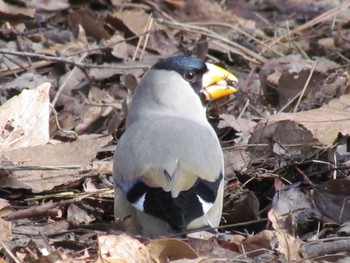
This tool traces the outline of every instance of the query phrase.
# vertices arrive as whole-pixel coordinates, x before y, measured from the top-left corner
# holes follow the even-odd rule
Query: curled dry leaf
[[[198,258],[198,256],[192,247],[186,243],[180,240],[171,238],[165,238],[163,239],[157,239],[150,242],[146,246],[149,250],[154,259],[159,263],[163,263],[175,260],[184,259],[194,259]]]
[[[123,262],[128,263],[150,263],[155,262],[152,257],[148,249],[138,240],[126,235],[102,235],[98,237],[99,254],[101,262],[119,263]]]

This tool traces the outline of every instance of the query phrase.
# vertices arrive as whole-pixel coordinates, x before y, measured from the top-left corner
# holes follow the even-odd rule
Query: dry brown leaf
[[[225,175],[230,175],[234,174],[234,171],[238,171],[245,172],[250,163],[250,155],[245,149],[246,144],[244,145],[239,144],[235,144],[235,146],[242,146],[243,150],[237,149],[224,149],[223,151],[224,155],[224,159],[226,167],[225,168]]]
[[[26,8],[9,4],[4,2],[3,0],[0,0],[0,15],[3,16],[8,16],[13,17],[20,16],[33,18],[36,11],[35,9],[31,8]]]
[[[195,250],[199,257],[204,257],[207,259],[203,262],[211,262],[216,260],[219,262],[224,261],[228,259],[236,258],[239,254],[228,249],[222,247],[217,239],[218,238],[212,238],[208,240],[195,238],[188,238],[188,244]]]
[[[147,44],[147,49],[155,51],[164,56],[166,56],[169,54],[173,54],[177,52],[177,48],[174,44],[175,42],[175,38],[169,33],[165,30],[160,29],[158,30],[154,30],[149,36]]]
[[[116,263],[153,263],[155,262],[147,248],[139,241],[129,236],[125,235],[103,235],[99,236],[98,235],[99,254],[101,262]]]
[[[312,153],[315,146],[319,146],[321,144],[314,137],[311,131],[310,131],[302,125],[297,122],[295,122],[288,119],[279,121],[273,122],[260,121],[256,127],[254,132],[250,138],[248,144],[252,145],[249,149],[251,153],[257,156],[269,155],[273,152],[278,155],[297,156],[301,154],[309,155]]]
[[[346,179],[339,179],[335,180],[330,180],[321,185],[314,187],[313,196],[313,202],[322,214],[328,219],[337,224],[342,224],[350,221],[350,206],[349,202],[350,192],[350,181]]]
[[[288,263],[289,262],[294,262],[301,259],[300,251],[301,247],[301,239],[300,239],[289,234],[285,231],[283,230],[279,230],[275,232],[275,236],[277,240],[277,245],[276,250],[282,254]]]
[[[66,74],[62,75],[59,79],[59,86],[63,85],[64,82],[64,87],[63,92],[64,94],[71,95],[73,90],[79,86],[79,85],[82,81],[86,79],[86,76],[82,70],[78,68],[75,68],[74,71],[68,71]]]
[[[316,139],[322,144],[326,146],[332,146],[338,135],[338,133],[345,135],[350,133],[350,95],[344,95],[339,98],[331,100],[329,103],[317,109],[294,113],[281,113],[271,116],[264,125],[269,126],[284,120],[289,120],[301,125],[311,132],[314,139]]]
[[[59,0],[61,1],[53,0],[26,0],[25,2],[27,6],[34,8],[38,10],[53,11],[57,11],[66,9],[70,7],[68,0]]]
[[[315,231],[318,225],[317,222],[322,221],[322,216],[317,209],[310,195],[310,192],[307,187],[301,184],[294,184],[283,188],[274,196],[272,204],[272,209],[274,217],[272,221],[274,229],[282,229],[287,233],[300,236],[310,231]]]
[[[107,39],[111,37],[108,31],[104,28],[103,23],[101,18],[100,20],[99,14],[93,10],[86,8],[78,10],[71,10],[69,18],[70,18],[70,24],[73,29],[76,33],[77,36],[79,29],[79,25],[81,25],[83,29],[84,29],[87,36],[89,36],[93,37],[98,40]]]
[[[276,243],[275,244],[275,249],[282,254],[287,262],[291,262],[302,259],[301,258],[300,252],[301,244],[301,240],[288,233],[279,223],[277,218],[280,216],[276,216],[275,212],[271,209],[268,214],[268,218],[272,223],[276,231],[275,232]]]
[[[5,216],[13,212],[12,208],[11,207],[9,202],[5,199],[0,198],[0,218]]]
[[[150,16],[150,15],[144,12],[145,11],[126,9],[120,9],[123,11],[116,13],[117,16],[128,28],[130,30],[136,35],[140,35],[145,32],[147,27]]]
[[[9,201],[5,199],[0,198],[0,210],[4,210],[2,209],[9,207],[10,205]]]
[[[0,152],[26,147],[46,144],[49,139],[49,91],[52,84],[46,82],[32,90],[23,90],[21,94],[12,98],[0,107]]]
[[[270,230],[264,230],[255,235],[249,236],[246,239],[242,240],[240,248],[242,253],[248,253],[249,257],[256,257],[265,253],[267,252],[264,249],[272,251],[271,242],[273,240],[274,236],[274,232]]]
[[[118,34],[116,33],[109,39],[106,42],[107,45],[113,43],[117,43],[112,46],[112,50],[111,54],[116,58],[125,60],[128,58],[129,52],[128,46],[124,38]]]
[[[48,145],[24,148],[12,151],[3,152],[0,156],[0,160],[6,160],[15,163],[18,168],[20,165],[25,166],[34,166],[37,168],[33,170],[22,170],[12,171],[12,175],[10,178],[23,184],[24,186],[15,187],[14,182],[12,184],[7,183],[6,188],[23,188],[30,189],[34,192],[39,192],[52,189],[54,187],[78,180],[83,176],[78,172],[77,168],[81,169],[88,165],[96,155],[99,150],[109,142],[110,142],[112,138],[111,136],[107,136],[91,138],[91,136],[81,136],[80,140],[73,142],[62,143],[53,145],[48,144]],[[55,171],[55,167],[59,166],[60,168]]]
[[[5,84],[1,89],[1,93],[4,93],[5,90],[9,90],[9,89],[18,91],[19,92],[23,90],[24,89],[29,89],[29,90],[37,88],[40,85],[44,83],[49,81],[47,77],[37,74],[29,72],[22,74],[18,77],[12,81]]]
[[[164,263],[175,260],[184,259],[194,259],[198,258],[198,256],[192,247],[186,243],[180,240],[171,238],[165,238],[153,240],[146,245],[147,249],[149,249],[150,253],[156,261],[160,263]]]
[[[302,91],[311,73],[312,66],[311,63],[302,58],[300,55],[289,55],[289,56],[273,59],[267,62],[262,68],[259,75],[262,88],[268,102],[276,106],[283,107],[300,92]],[[335,63],[324,58],[319,58],[312,73],[311,78],[304,93],[303,99],[303,103],[299,108],[308,109],[314,108],[318,103],[318,97],[324,96],[325,97],[329,96],[334,97],[335,95],[335,90],[333,89],[333,94],[322,94],[327,92],[327,87],[330,83],[335,82],[333,78],[324,84],[324,82],[330,73],[328,72],[340,66]]]
[[[232,190],[226,192],[224,199],[224,205],[223,210],[226,212],[224,217],[227,223],[228,224],[232,224],[249,221],[256,220],[258,216],[259,210],[259,201],[252,191],[244,190],[236,189],[236,191]]]
[[[1,218],[0,219],[0,240],[3,241],[8,241],[12,239],[12,233],[11,235],[12,229],[12,223]]]
[[[84,209],[83,209],[77,204],[70,204],[67,209],[67,221],[72,224],[74,225],[78,225],[82,224],[87,225],[96,219],[91,215]]]

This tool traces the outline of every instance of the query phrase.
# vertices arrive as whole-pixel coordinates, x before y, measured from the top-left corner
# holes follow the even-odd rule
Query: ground
[[[0,262],[283,262],[348,262],[350,247],[349,231],[350,207],[349,159],[350,105],[349,91],[350,1],[272,0],[222,0],[160,0],[138,1],[106,0],[88,1],[0,0]],[[219,136],[225,157],[226,181],[223,215],[218,235],[196,231],[187,235],[152,239],[126,234],[128,217],[114,223],[113,210],[112,158],[118,140],[124,131],[128,105],[139,80],[147,69],[159,59],[178,54],[193,55],[224,67],[239,78],[239,91],[230,97],[213,102],[208,109],[208,118]]]

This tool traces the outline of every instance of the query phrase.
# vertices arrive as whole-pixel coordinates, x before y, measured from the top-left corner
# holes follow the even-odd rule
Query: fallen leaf
[[[111,136],[106,136],[98,137],[83,139],[87,136],[81,136],[80,141],[61,143],[53,145],[47,144],[47,145],[23,148],[16,150],[3,152],[0,156],[0,160],[4,160],[15,163],[12,166],[19,168],[11,172],[10,178],[23,184],[20,188],[30,189],[34,192],[40,192],[45,190],[49,190],[56,186],[67,184],[77,180],[84,175],[77,172],[90,163],[100,149],[111,141]],[[18,188],[18,182],[16,185],[7,183],[6,188]],[[29,169],[18,169],[22,166],[29,166]],[[5,180],[7,177],[0,177],[1,180]]]
[[[184,242],[180,240],[171,238],[165,238],[153,240],[146,245],[147,249],[149,249],[151,255],[157,262],[161,263],[165,263],[171,261],[182,259],[193,259],[198,258],[198,256],[191,246]]]
[[[8,241],[12,239],[12,233],[11,235],[12,229],[12,223],[1,218],[0,219],[0,241]]]
[[[251,258],[257,257],[261,256],[267,252],[265,251],[272,251],[271,242],[274,238],[275,236],[273,231],[269,230],[263,230],[255,235],[249,236],[246,239],[242,240],[240,245],[241,253],[247,253],[247,255]]]
[[[338,67],[339,65],[324,58],[321,58],[316,61],[315,67],[311,73],[312,66],[311,63],[302,58],[300,55],[289,55],[289,56],[272,59],[263,65],[259,75],[262,89],[268,102],[275,106],[283,107],[293,99],[298,93],[302,91],[312,72],[312,74],[306,89],[303,94],[303,99],[299,105],[299,109],[311,109],[318,105],[317,98],[327,91],[330,81],[326,81],[330,71],[331,71]],[[297,100],[295,100],[293,105],[285,108],[287,110],[294,106]],[[333,88],[333,91],[332,98],[337,94]],[[325,94],[323,96],[329,96],[329,94]],[[319,96],[314,95],[319,93]]]
[[[68,0],[59,0],[61,1],[53,0],[26,0],[25,3],[28,7],[34,8],[38,10],[53,11],[57,11],[67,9],[70,7]]]
[[[320,108],[296,113],[280,113],[273,115],[267,121],[263,121],[265,128],[262,130],[268,131],[272,125],[276,125],[276,123],[283,121],[293,121],[297,127],[305,129],[312,134],[307,135],[306,131],[299,136],[295,128],[293,136],[293,130],[288,131],[291,136],[295,137],[294,143],[309,143],[313,140],[317,140],[323,145],[328,146],[332,146],[336,139],[339,133],[346,135],[346,134],[350,134],[350,116],[349,118],[350,110],[349,106],[350,104],[350,95],[344,95],[337,99],[334,99]],[[284,140],[289,137],[284,136]],[[280,132],[283,132],[283,127]]]
[[[288,234],[301,236],[307,232],[312,231],[317,229],[318,223],[322,218],[321,214],[315,206],[311,196],[310,189],[305,185],[298,183],[296,183],[285,187],[278,191],[273,198],[271,213],[273,213],[274,218],[269,218],[273,224],[273,228],[277,230],[282,228]]]
[[[321,185],[314,187],[313,198],[314,203],[321,213],[333,222],[337,224],[342,224],[350,221],[350,181],[346,179],[338,179],[336,180],[330,180]]]
[[[98,235],[99,257],[102,262],[115,263],[123,263],[121,262],[130,263],[150,263],[155,262],[147,248],[138,240],[126,235]]]
[[[28,8],[12,5],[11,5],[7,3],[2,0],[0,0],[0,14],[2,17],[6,17],[19,18],[33,18],[36,11],[36,10],[32,8]]]
[[[0,152],[11,149],[11,150],[26,147],[46,144],[49,139],[49,91],[51,87],[50,83],[46,82],[32,90],[23,90],[19,95],[12,98],[0,107]]]

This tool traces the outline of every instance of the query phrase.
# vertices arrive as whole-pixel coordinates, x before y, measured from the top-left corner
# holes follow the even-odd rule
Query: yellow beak
[[[238,80],[236,76],[226,70],[215,65],[214,64],[206,63],[208,70],[203,76],[202,84],[203,88],[202,87],[201,93],[206,101],[211,101],[235,93],[237,90],[237,86]]]

